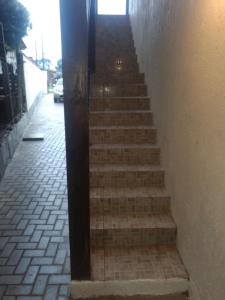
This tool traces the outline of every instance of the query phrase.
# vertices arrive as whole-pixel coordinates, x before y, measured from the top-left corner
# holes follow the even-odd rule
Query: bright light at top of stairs
[[[98,14],[105,15],[125,15],[126,13],[126,0],[98,0]]]

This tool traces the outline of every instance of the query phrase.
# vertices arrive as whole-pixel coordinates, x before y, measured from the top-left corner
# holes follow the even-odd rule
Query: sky
[[[98,0],[98,13],[101,14],[125,14],[126,12],[126,0]]]
[[[30,56],[36,59],[36,54],[35,45],[36,43],[37,53],[38,59],[42,58],[42,39],[43,41],[44,57],[50,59],[55,66],[57,62],[57,60],[61,58],[61,42],[60,27],[59,4],[59,0],[19,0],[29,11],[32,25],[32,30],[29,31],[28,36],[23,39],[27,47],[28,48],[24,51],[26,55]]]
[[[32,30],[29,31],[28,36],[23,39],[27,47],[28,48],[24,51],[26,55],[30,56],[36,59],[36,51],[37,53],[37,58],[40,59],[42,58],[42,39],[43,41],[44,57],[50,59],[55,67],[57,60],[61,58],[61,40],[60,25],[59,0],[19,0],[29,11],[32,25]],[[125,14],[126,10],[126,0],[98,0],[98,14]]]

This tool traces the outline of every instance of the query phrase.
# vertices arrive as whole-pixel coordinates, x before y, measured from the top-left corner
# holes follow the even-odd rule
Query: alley
[[[48,95],[41,100],[33,115],[27,134],[44,134],[44,141],[37,141],[21,142],[0,184],[0,299],[16,300],[51,300],[56,299],[60,300],[67,299],[68,290],[67,285],[70,280],[67,203],[65,157],[64,132],[63,103],[54,104],[53,95]]]

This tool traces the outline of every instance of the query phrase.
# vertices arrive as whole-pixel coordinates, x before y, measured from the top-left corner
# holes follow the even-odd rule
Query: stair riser
[[[156,130],[154,129],[90,129],[90,144],[102,144],[106,143],[107,144],[137,144],[148,143],[155,144],[156,142]]]
[[[137,228],[133,229],[91,229],[91,243],[92,247],[103,247],[103,245],[107,246],[116,247],[127,246],[125,247],[134,246],[148,246],[160,244],[174,244],[176,240],[176,228],[142,228],[138,229]]]
[[[91,99],[90,104],[90,110],[93,111],[99,111],[122,110],[149,110],[150,108],[150,100],[148,99],[121,99],[110,99],[104,98],[106,99]]]
[[[163,187],[164,183],[164,171],[110,171],[106,172],[102,171],[91,171],[90,176],[90,186],[93,187],[119,187],[133,188],[138,187]]]
[[[121,51],[119,58],[117,53],[113,52],[109,54],[105,48],[104,51],[98,51],[97,55],[96,56],[96,63],[102,66],[106,61],[107,61],[109,65],[125,65],[136,66],[134,67],[138,69],[137,56],[127,50],[125,50],[123,54]]]
[[[116,114],[117,113],[97,113],[93,114],[90,114],[90,125],[93,126],[115,126],[113,125],[122,126],[143,126],[147,125],[149,126],[153,125],[153,120],[152,113],[128,113],[130,114],[124,113],[125,114],[120,113]]]
[[[140,165],[144,164],[159,165],[160,163],[160,153],[159,149],[143,149],[139,148],[133,149],[125,149],[121,148],[119,149],[91,149],[90,152],[90,164],[115,164]]]
[[[99,85],[104,83],[105,84],[121,84],[122,82],[132,84],[132,83],[137,84],[144,84],[144,74],[134,73],[127,73],[121,74],[115,73],[117,74],[109,74],[109,77],[107,74],[107,78],[104,76],[100,74],[98,74],[94,75],[91,81],[92,86],[93,85],[95,84]]]
[[[134,97],[138,96],[142,97],[147,96],[147,87],[144,85],[132,85],[116,86],[111,85],[107,86],[97,86],[93,88],[92,87],[91,97],[124,97],[122,96],[130,97]]]
[[[119,72],[117,73],[124,72],[139,72],[139,69],[137,65],[131,65],[128,63],[121,66],[119,66],[113,63],[109,64],[108,63],[106,60],[104,63],[98,65],[98,67],[96,67],[96,72],[102,73]]]
[[[165,196],[166,197],[161,197],[151,196],[153,197],[148,197],[126,198],[120,198],[112,199],[108,198],[100,199],[92,198],[90,207],[92,216],[97,215],[115,214],[116,215],[120,214],[129,215],[134,213],[138,214],[142,214],[147,212],[152,214],[163,213],[169,213],[170,198]]]

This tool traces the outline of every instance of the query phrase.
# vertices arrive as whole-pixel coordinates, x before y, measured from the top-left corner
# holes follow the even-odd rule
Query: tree
[[[5,45],[8,50],[18,50],[22,39],[27,33],[28,28],[30,27],[30,23],[29,14],[26,8],[17,0],[0,0],[0,22],[3,23],[5,40],[6,45]]]

